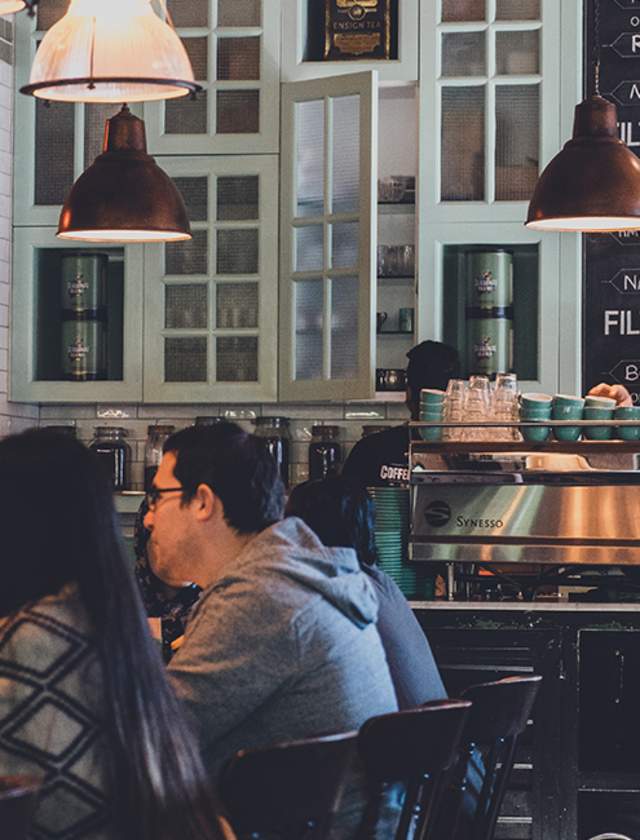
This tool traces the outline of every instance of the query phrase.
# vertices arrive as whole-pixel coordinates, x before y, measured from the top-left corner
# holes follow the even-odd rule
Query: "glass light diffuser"
[[[35,54],[29,82],[20,92],[55,101],[113,103],[149,101],[182,97],[201,89],[195,82],[190,61],[184,46],[175,30],[155,13],[150,0],[71,0],[67,12],[44,36]]]
[[[576,106],[573,136],[539,176],[529,208],[526,226],[534,230],[557,232],[611,232],[640,229],[640,161],[618,137],[617,110],[614,104],[595,94]]]
[[[25,0],[0,0],[0,16],[6,15],[22,11],[27,7]]]
[[[130,113],[126,105],[118,114],[107,121],[104,151],[95,161],[74,183],[61,211],[58,233],[58,238],[90,242],[167,242],[191,239],[190,227],[184,202],[175,184],[147,153],[144,122]]]

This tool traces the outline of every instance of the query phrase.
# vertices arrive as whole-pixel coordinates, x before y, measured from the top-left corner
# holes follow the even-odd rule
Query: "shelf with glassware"
[[[140,400],[142,396],[142,333],[141,329],[143,264],[142,246],[98,246],[59,240],[55,235],[55,228],[17,228],[14,233],[14,275],[12,310],[12,354],[10,396],[11,400],[29,402],[99,402],[105,400]]]

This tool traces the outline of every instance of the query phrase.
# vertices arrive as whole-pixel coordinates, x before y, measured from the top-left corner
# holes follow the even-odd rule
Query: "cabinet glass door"
[[[280,10],[278,0],[167,0],[167,10],[189,54],[197,82],[205,89],[194,98],[187,97],[144,105],[150,152],[168,154],[221,154],[274,153],[278,151],[278,84]]]
[[[289,84],[283,87],[283,120],[280,320],[281,324],[280,399],[287,400],[351,399],[373,397],[375,356],[375,255],[376,251],[375,194],[376,185],[377,77],[369,72]]]
[[[15,170],[19,175],[15,182],[14,199],[14,222],[19,225],[57,225],[61,207],[74,181],[101,154],[106,120],[120,111],[120,106],[112,104],[92,104],[88,105],[60,102],[46,102],[41,99],[20,94],[17,89],[28,83],[31,64],[38,45],[47,30],[64,15],[69,0],[52,0],[38,6],[34,19],[25,14],[16,16],[16,90],[15,99],[16,119]],[[132,113],[142,116],[142,106],[138,104],[131,107]]]
[[[551,0],[444,0],[427,3],[429,21],[423,30],[425,45],[422,76],[425,80],[422,118],[436,136],[433,150],[427,151],[430,171],[427,196],[430,218],[436,213],[442,221],[461,217],[460,205],[465,203],[467,219],[502,221],[522,219],[542,167],[558,149],[560,140],[558,132],[560,3]]]
[[[194,237],[188,242],[147,247],[145,262],[145,360],[144,397],[151,402],[267,401],[276,399],[276,334],[277,217],[272,208],[277,205],[277,157],[271,156],[205,158],[161,158],[158,163],[170,174],[184,198]]]

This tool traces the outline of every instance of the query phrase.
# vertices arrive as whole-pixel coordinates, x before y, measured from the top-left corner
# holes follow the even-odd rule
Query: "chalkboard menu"
[[[634,402],[640,403],[640,231],[622,233],[585,235],[584,240],[586,268],[586,282],[583,319],[583,385],[585,391],[600,381],[623,384],[632,394]],[[601,61],[600,94],[617,105],[620,136],[636,154],[640,155],[640,0],[600,0],[600,49]],[[589,94],[593,93],[593,59],[595,47],[595,1],[588,0],[585,74]]]

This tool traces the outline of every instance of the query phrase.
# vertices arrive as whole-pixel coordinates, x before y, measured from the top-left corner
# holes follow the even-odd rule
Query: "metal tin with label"
[[[511,370],[513,362],[513,330],[512,309],[496,307],[489,310],[474,308],[467,308],[466,317],[467,347],[467,370],[469,374],[482,374],[490,376]]]
[[[82,253],[76,252],[64,255],[61,259],[61,305],[63,310],[72,310],[76,312],[85,312],[94,311],[106,306],[108,265],[108,255],[100,253]]]
[[[328,60],[366,60],[377,59],[388,60],[391,56],[391,0],[325,0],[325,35],[324,58]]]
[[[92,311],[90,318],[68,310],[63,313],[61,366],[64,379],[79,381],[103,380],[107,378],[107,345],[106,320],[104,311]]]
[[[511,252],[500,249],[491,250],[472,250],[467,252],[468,281],[467,286],[467,305],[473,307],[487,308],[511,306],[513,301],[513,265]]]

